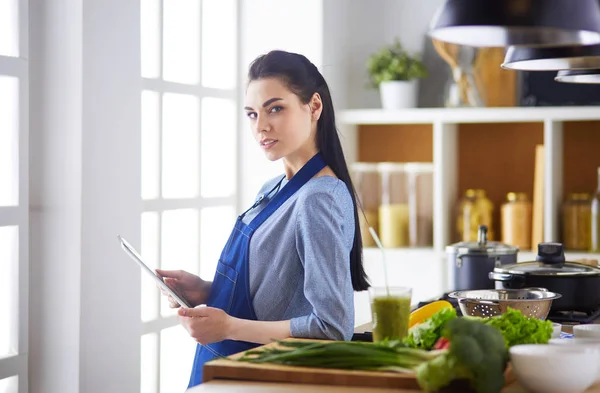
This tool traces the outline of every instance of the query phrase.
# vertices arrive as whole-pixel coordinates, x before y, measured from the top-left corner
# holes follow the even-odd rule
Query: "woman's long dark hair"
[[[362,244],[356,196],[344,155],[336,126],[334,110],[331,95],[325,79],[315,66],[303,55],[276,50],[258,57],[251,64],[248,75],[248,80],[253,81],[265,78],[279,78],[303,103],[308,104],[315,92],[320,95],[323,107],[317,126],[316,139],[317,147],[326,163],[333,171],[339,179],[345,183],[352,197],[354,208],[355,230],[354,241],[350,256],[350,265],[352,284],[355,291],[362,291],[368,289],[369,285],[362,263]]]

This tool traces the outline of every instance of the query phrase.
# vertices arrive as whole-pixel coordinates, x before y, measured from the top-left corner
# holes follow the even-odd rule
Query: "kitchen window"
[[[28,388],[27,384],[28,290],[28,206],[28,117],[27,92],[28,87],[27,34],[27,1],[23,0],[0,1],[0,322],[0,393],[25,393]]]
[[[188,270],[206,280],[212,280],[220,252],[227,239],[236,214],[237,189],[236,134],[238,107],[237,97],[238,57],[238,0],[141,0],[141,74],[143,81],[141,94],[142,148],[142,188],[143,212],[141,216],[141,254],[153,268]],[[141,391],[147,393],[182,391],[187,387],[196,344],[179,324],[175,311],[170,309],[153,282],[142,274]]]

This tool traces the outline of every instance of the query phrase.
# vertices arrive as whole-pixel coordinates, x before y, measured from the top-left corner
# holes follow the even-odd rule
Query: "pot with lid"
[[[453,289],[458,291],[462,290],[495,289],[494,282],[489,280],[489,274],[493,271],[496,266],[503,266],[517,263],[517,258],[518,248],[498,242],[492,241],[488,241],[487,236],[488,227],[482,224],[478,229],[478,238],[477,242],[461,242],[450,245],[446,247],[446,251],[448,258],[449,269],[452,279]]]
[[[541,287],[553,292],[559,293],[563,296],[552,303],[552,311],[578,311],[587,312],[596,310],[600,305],[600,268],[580,263],[565,261],[564,250],[562,243],[539,243],[538,248],[538,254],[535,261],[495,267],[488,277],[495,282],[496,289],[516,289],[528,287]]]

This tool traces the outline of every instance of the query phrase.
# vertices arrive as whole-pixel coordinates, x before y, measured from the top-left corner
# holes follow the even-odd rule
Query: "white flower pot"
[[[385,109],[393,109],[412,108],[416,107],[417,95],[417,80],[413,80],[411,81],[386,81],[381,83],[379,87],[382,106]]]

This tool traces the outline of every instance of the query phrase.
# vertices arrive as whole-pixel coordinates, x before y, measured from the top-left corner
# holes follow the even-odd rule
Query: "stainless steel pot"
[[[517,289],[529,287],[542,287],[563,296],[553,302],[551,311],[593,311],[600,307],[600,268],[578,263],[565,261],[563,245],[559,243],[539,243],[538,248],[538,254],[535,261],[495,267],[488,277],[495,282],[496,289]]]
[[[453,244],[446,247],[447,259],[449,270],[451,274],[454,290],[458,291],[462,290],[493,289],[495,288],[494,282],[489,280],[489,273],[493,271],[495,267],[517,263],[518,247],[512,246],[498,242],[487,240],[487,226],[482,225],[478,229],[478,242],[462,242]]]

